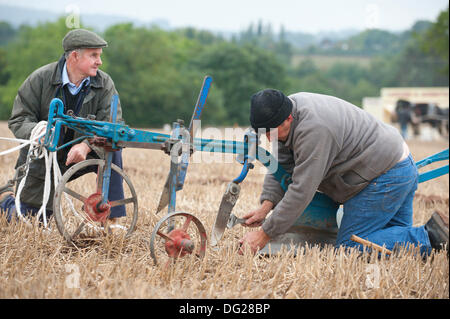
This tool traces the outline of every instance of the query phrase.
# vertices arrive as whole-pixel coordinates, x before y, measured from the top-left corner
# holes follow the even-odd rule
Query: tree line
[[[372,47],[369,65],[362,65],[356,62],[337,62],[326,68],[321,67],[320,60],[305,58],[297,66],[293,62],[295,55],[327,54],[323,49],[310,47],[306,50],[298,49],[289,42],[283,29],[276,35],[270,27],[252,26],[229,39],[204,30],[185,28],[169,31],[162,30],[156,27],[137,27],[130,23],[117,24],[109,27],[101,34],[109,44],[102,55],[103,63],[101,69],[110,74],[120,95],[125,122],[133,127],[160,127],[177,119],[189,120],[204,76],[208,74],[213,77],[213,84],[202,120],[207,125],[248,125],[249,100],[253,93],[268,87],[280,89],[287,94],[306,91],[337,96],[360,106],[363,96],[378,96],[381,87],[418,86],[448,86],[448,7],[432,22],[426,24],[419,22],[402,35],[402,42],[394,43],[382,30],[368,30],[348,40],[355,51],[366,53],[367,47]],[[42,23],[36,26],[22,26],[16,29],[4,22],[0,22],[0,120],[8,120],[17,90],[29,74],[42,65],[58,60],[62,54],[61,40],[68,31],[64,17],[55,22]],[[390,49],[382,50],[383,46]]]

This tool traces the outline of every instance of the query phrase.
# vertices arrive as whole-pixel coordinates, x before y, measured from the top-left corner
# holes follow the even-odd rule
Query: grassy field
[[[130,238],[117,235],[98,236],[75,247],[68,245],[51,222],[51,232],[46,233],[40,228],[20,222],[8,224],[2,215],[0,221],[0,298],[293,298],[418,298],[422,299],[449,298],[449,265],[447,255],[441,252],[433,253],[431,258],[423,260],[412,251],[404,251],[389,258],[376,259],[369,255],[361,256],[355,252],[348,253],[328,247],[303,247],[294,257],[292,252],[264,258],[237,254],[238,239],[249,229],[238,226],[226,232],[218,250],[207,247],[205,258],[185,257],[170,265],[162,264],[155,265],[150,255],[149,243],[154,226],[167,213],[154,214],[169,168],[169,157],[160,151],[124,149],[124,169],[137,191],[139,203],[139,217],[136,230]],[[199,218],[205,227],[209,238],[222,195],[228,182],[239,174],[241,166],[236,163],[193,163],[189,168],[184,189],[177,196],[177,210],[189,212]],[[449,179],[447,175],[420,185],[414,203],[414,225],[423,225],[437,208],[448,215]],[[263,178],[258,165],[242,185],[241,196],[233,212],[239,217],[257,206]],[[448,141],[422,142],[413,140],[408,142],[416,161],[448,147]],[[0,158],[0,183],[4,184],[12,175],[17,152]],[[4,122],[0,126],[0,136],[12,136]],[[16,145],[0,141],[0,151]]]
[[[340,56],[318,55],[295,55],[292,59],[292,64],[294,67],[299,65],[302,61],[307,60],[312,60],[317,67],[321,70],[325,70],[331,67],[337,63],[356,64],[361,67],[367,67],[370,65],[372,58],[363,56]]]

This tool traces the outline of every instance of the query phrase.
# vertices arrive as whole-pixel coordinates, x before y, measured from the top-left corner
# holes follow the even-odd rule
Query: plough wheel
[[[155,264],[160,264],[167,265],[178,258],[186,256],[194,255],[200,258],[204,257],[205,253],[207,238],[205,229],[200,220],[191,214],[184,212],[174,212],[167,215],[156,224],[151,237],[150,246],[151,255]]]
[[[111,169],[123,177],[124,199],[115,201],[108,201],[107,205],[99,209],[98,205],[101,200],[101,193],[103,177],[103,169],[105,165],[105,160],[99,159],[89,159],[76,164],[66,171],[55,192],[53,207],[56,225],[59,231],[66,240],[71,243],[84,239],[89,240],[109,232],[121,234],[128,236],[135,230],[138,214],[137,196],[134,188],[128,176],[117,166],[112,163]],[[119,206],[124,205],[126,212],[126,216],[118,218],[113,221],[108,218],[112,207]],[[71,178],[79,171],[90,166],[96,173],[88,173],[72,181]]]

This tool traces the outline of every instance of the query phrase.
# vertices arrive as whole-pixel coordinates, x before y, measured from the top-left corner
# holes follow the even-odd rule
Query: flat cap
[[[65,52],[71,51],[76,49],[87,48],[100,48],[107,47],[107,42],[102,38],[95,33],[91,31],[83,29],[75,29],[68,32],[62,41],[62,45]]]

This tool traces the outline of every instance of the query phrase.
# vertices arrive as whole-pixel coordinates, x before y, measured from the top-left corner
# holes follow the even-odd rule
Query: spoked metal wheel
[[[155,264],[168,265],[178,258],[194,255],[202,259],[205,254],[207,238],[206,232],[204,227],[198,218],[186,212],[174,212],[167,215],[158,222],[154,229],[151,237],[150,246],[151,255]]]
[[[111,169],[122,176],[123,180],[124,199],[113,201],[108,201],[107,207],[98,211],[98,205],[101,200],[101,193],[105,160],[99,159],[89,159],[76,164],[66,171],[55,192],[54,201],[53,206],[56,224],[59,231],[66,240],[71,243],[83,240],[91,240],[107,233],[117,233],[128,236],[135,230],[138,214],[137,196],[134,188],[128,176],[117,166],[112,164]],[[110,219],[109,217],[112,208],[118,206],[125,206],[126,216],[118,218]],[[71,181],[71,179],[78,171],[88,169],[96,173],[88,173]]]

